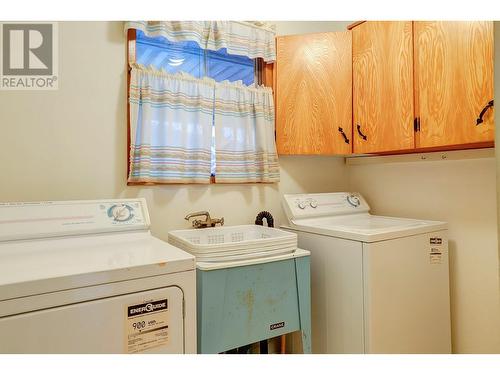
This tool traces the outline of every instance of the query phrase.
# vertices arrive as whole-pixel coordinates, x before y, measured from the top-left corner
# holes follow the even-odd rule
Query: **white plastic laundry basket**
[[[196,256],[197,260],[207,262],[212,262],[231,261],[278,255],[293,252],[297,249],[297,235],[283,230],[255,225],[243,225],[239,226],[218,227],[200,229],[180,230],[169,232],[168,242],[173,245],[191,253]]]

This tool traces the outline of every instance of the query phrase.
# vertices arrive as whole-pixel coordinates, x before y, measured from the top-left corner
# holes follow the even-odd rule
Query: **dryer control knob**
[[[316,208],[318,206],[317,201],[313,200],[311,200],[310,203],[309,203],[312,208]]]
[[[108,210],[108,216],[111,218],[116,222],[125,222],[133,218],[134,214],[133,211],[134,211],[132,207],[126,204],[113,204]]]
[[[301,201],[299,202],[298,203],[298,207],[301,209],[305,209],[306,206],[305,202]]]

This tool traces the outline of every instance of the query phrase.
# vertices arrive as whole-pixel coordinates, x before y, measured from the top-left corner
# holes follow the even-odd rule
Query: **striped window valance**
[[[185,73],[171,74],[136,64],[131,67],[130,98],[130,158],[129,183],[210,183],[211,172],[215,172],[215,181],[224,183],[279,182],[279,169],[274,134],[274,111],[272,89],[264,87],[246,86],[241,83],[218,82],[209,78],[197,79]]]
[[[201,48],[216,51],[223,48],[227,49],[227,53],[235,55],[247,56],[249,58],[262,58],[267,62],[275,61],[276,56],[275,39],[275,33],[272,28],[265,26],[259,26],[251,22],[229,21],[130,21],[125,24],[126,30],[131,29],[141,30],[147,37],[163,37],[172,42],[187,41],[195,41]]]

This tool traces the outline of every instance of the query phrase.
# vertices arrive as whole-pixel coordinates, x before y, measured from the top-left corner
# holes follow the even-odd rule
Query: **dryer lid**
[[[66,237],[20,241],[0,242],[0,302],[4,300],[96,285],[195,270],[195,257],[188,253],[154,237],[146,232],[136,232],[134,233],[119,233],[74,237]]]

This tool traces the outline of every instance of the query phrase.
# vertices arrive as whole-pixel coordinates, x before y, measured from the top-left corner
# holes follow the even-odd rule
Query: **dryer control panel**
[[[364,199],[359,193],[353,192],[341,192],[337,193],[298,194],[285,194],[283,200],[283,205],[289,221],[296,219],[301,219],[324,216],[328,216],[343,215],[351,213],[356,213],[369,212],[370,208]]]
[[[136,199],[102,200],[30,202],[0,203],[0,242],[4,241],[48,237],[136,230],[148,230],[150,223],[145,199],[140,198]]]

